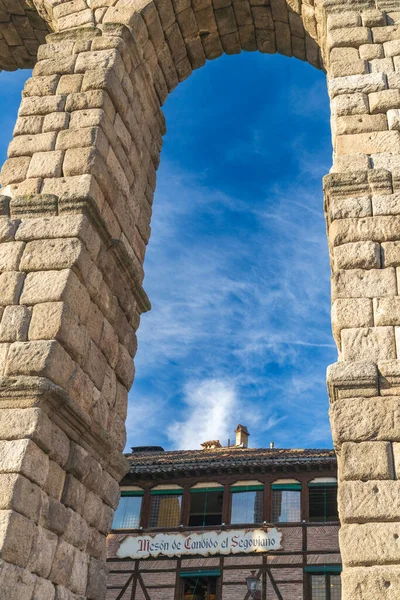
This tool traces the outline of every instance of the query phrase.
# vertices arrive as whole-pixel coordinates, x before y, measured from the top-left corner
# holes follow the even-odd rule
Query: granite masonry
[[[0,529],[0,600],[103,600],[106,588],[105,541],[119,497],[119,483],[127,468],[123,455],[127,394],[134,377],[133,360],[140,314],[151,307],[142,286],[144,254],[149,237],[153,194],[165,125],[161,107],[171,90],[209,59],[246,50],[291,55],[326,71],[331,105],[334,160],[331,172],[324,179],[325,205],[332,271],[333,330],[339,353],[338,362],[328,369],[331,419],[339,471],[340,544],[343,561],[343,599],[348,600],[398,600],[400,591],[400,0],[26,0],[0,0],[0,69],[34,67],[32,78],[26,83],[13,138],[1,175],[0,222]]]

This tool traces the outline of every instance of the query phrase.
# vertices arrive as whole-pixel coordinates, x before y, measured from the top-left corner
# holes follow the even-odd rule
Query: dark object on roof
[[[164,449],[160,446],[137,446],[135,447],[131,447],[132,454],[136,454],[138,453],[142,454],[149,453],[155,453],[164,452]]]
[[[187,450],[146,453],[135,452],[127,455],[130,465],[130,474],[135,475],[149,475],[181,472],[186,475],[203,471],[217,470],[221,471],[268,468],[269,469],[286,467],[291,468],[298,467],[309,468],[311,465],[314,469],[321,466],[325,468],[336,467],[336,456],[333,449],[296,449],[266,448],[255,449],[251,448],[239,448],[235,446],[202,450]]]

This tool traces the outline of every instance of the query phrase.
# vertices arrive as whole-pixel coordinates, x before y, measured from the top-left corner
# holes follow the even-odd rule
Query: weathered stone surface
[[[370,328],[359,328],[345,329],[341,331],[342,349],[342,353],[344,361],[365,361],[369,359],[377,362],[383,360],[390,360],[396,358],[395,332],[393,327],[372,327]]]
[[[0,594],[3,594],[4,600],[40,600],[38,596],[32,596],[36,582],[36,577],[27,570],[1,560],[0,563]],[[40,599],[41,600],[53,600],[51,597],[47,598],[44,594]],[[6,592],[7,596],[4,595]]]
[[[6,561],[21,567],[27,567],[28,562],[34,540],[37,534],[36,527],[32,521],[12,510],[0,510],[0,550],[2,558]]]
[[[365,298],[340,298],[335,300],[332,306],[331,318],[332,322],[332,330],[336,340],[340,340],[340,333],[342,329],[348,329],[352,327],[370,327],[374,325],[372,303],[371,299]],[[379,324],[388,324],[386,323],[376,323]]]
[[[395,297],[385,298],[374,298],[373,303],[374,309],[374,313],[375,325],[379,326],[396,325],[400,325],[400,297],[396,296]]]
[[[345,569],[342,575],[342,592],[345,598],[352,600],[374,600],[380,598],[385,598],[385,600],[397,600],[400,583],[400,570],[398,566],[369,566],[367,567],[357,567]]]
[[[389,480],[394,479],[394,474],[392,448],[390,442],[363,442],[359,443],[347,442],[342,445],[341,454],[339,461],[339,474],[342,479],[348,481],[362,481]]]
[[[42,497],[40,487],[30,481],[25,477],[16,473],[2,473],[0,476],[0,510],[6,510],[10,509],[22,514],[24,516],[37,523],[39,519],[42,506]]]
[[[361,270],[363,269],[342,270],[335,273],[332,277],[332,295],[333,299],[340,298],[369,298],[389,296],[395,296],[397,292],[395,273],[394,268],[385,268],[387,269]]]
[[[352,269],[359,268],[366,269],[379,268],[381,260],[380,257],[380,245],[375,242],[355,242],[342,245],[334,248],[334,259],[336,269]]]
[[[395,522],[399,520],[400,508],[399,481],[347,481],[342,483],[339,495],[340,516],[342,523],[358,523]]]
[[[400,441],[400,434],[397,430],[396,421],[396,416],[400,409],[400,401],[397,397],[386,396],[374,398],[370,397],[366,398],[349,398],[337,401],[331,406],[330,411],[331,424],[334,442],[339,445],[345,442],[384,441],[391,440],[396,441]]]
[[[339,537],[341,545],[343,564],[347,566],[370,565],[381,565],[397,563],[399,559],[399,553],[400,551],[398,541],[400,534],[399,523],[380,523],[352,524],[344,525],[339,532]]]

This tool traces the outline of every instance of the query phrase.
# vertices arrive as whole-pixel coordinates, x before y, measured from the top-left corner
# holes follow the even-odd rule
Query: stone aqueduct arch
[[[230,0],[0,0],[0,68],[34,67],[33,76],[26,84],[8,159],[3,167],[0,206],[0,370],[0,598],[10,600],[102,600],[105,590],[105,540],[119,496],[118,482],[126,469],[123,457],[127,392],[134,378],[133,363],[140,314],[150,306],[142,287],[144,254],[149,237],[153,194],[165,126],[161,107],[170,90],[208,60],[243,49],[292,55],[328,72],[335,164],[323,182],[332,268],[333,328],[340,360],[328,370],[332,428],[339,460],[341,536],[344,600],[397,600],[400,596],[400,64],[400,0]]]

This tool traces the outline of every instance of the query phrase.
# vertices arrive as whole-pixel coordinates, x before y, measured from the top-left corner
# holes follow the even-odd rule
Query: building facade
[[[164,452],[161,447],[135,448],[129,456],[130,471],[121,484],[121,499],[108,540],[108,558],[109,574],[106,600],[247,600],[252,597],[248,589],[247,577],[254,576],[258,581],[258,589],[254,596],[260,600],[341,600],[341,563],[338,541],[336,458],[333,450],[253,449],[247,447],[248,433],[246,427],[238,426],[236,445],[223,448],[217,440],[204,443],[202,450]]]

